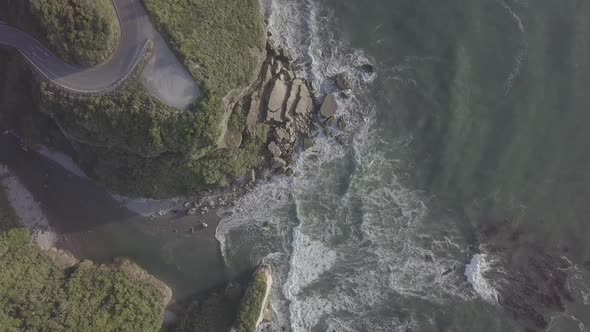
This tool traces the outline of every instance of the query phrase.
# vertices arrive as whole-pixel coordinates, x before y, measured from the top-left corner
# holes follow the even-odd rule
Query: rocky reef
[[[554,248],[539,246],[527,240],[525,230],[508,220],[497,222],[490,221],[478,229],[478,250],[491,257],[490,268],[486,276],[491,285],[497,293],[497,303],[524,326],[525,331],[538,331],[547,329],[550,325],[551,317],[556,314],[565,312],[569,304],[578,300],[569,285],[571,279],[577,270],[572,262],[565,255],[565,251]]]

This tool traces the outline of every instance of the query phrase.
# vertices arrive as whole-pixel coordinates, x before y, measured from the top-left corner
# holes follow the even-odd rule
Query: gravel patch
[[[152,28],[150,28],[150,38],[154,45],[154,55],[150,58],[143,71],[141,76],[144,87],[154,96],[167,105],[180,109],[185,109],[196,100],[200,97],[201,93],[198,85],[182,64],[173,53],[160,33]]]

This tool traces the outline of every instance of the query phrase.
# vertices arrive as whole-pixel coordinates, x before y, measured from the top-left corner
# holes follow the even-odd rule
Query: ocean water
[[[275,331],[590,331],[590,228],[588,203],[590,196],[590,132],[586,127],[590,120],[590,36],[590,2],[571,0],[387,0],[267,0],[264,4],[273,36],[296,56],[300,74],[312,83],[319,101],[327,94],[336,92],[332,76],[347,71],[354,86],[348,94],[338,94],[339,114],[348,123],[345,132],[320,133],[313,148],[301,154],[295,166],[295,176],[260,185],[226,212],[216,233],[226,265],[238,273],[262,261],[272,265],[276,282],[272,293]],[[359,67],[370,62],[376,66],[373,74]]]

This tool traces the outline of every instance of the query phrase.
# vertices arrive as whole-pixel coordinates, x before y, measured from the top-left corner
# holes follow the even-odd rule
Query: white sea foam
[[[526,55],[528,47],[525,34],[525,28],[521,18],[512,7],[507,4],[505,0],[496,0],[509,14],[514,21],[518,29],[520,36],[521,40],[521,44],[514,59],[514,64],[512,70],[509,75],[505,82],[505,94],[508,95],[512,87],[514,79],[520,74],[523,61]],[[527,4],[521,3],[522,6]]]
[[[451,297],[470,297],[472,293],[464,289],[464,281],[458,274],[444,272],[459,265],[465,247],[447,220],[435,225],[425,225],[423,221],[428,214],[427,202],[419,193],[404,186],[400,178],[398,161],[379,152],[385,144],[376,131],[374,107],[361,101],[358,96],[364,94],[376,75],[358,71],[358,66],[372,62],[359,50],[348,50],[330,29],[331,14],[320,10],[317,3],[309,0],[292,1],[276,0],[263,2],[269,21],[269,29],[280,44],[290,49],[297,59],[301,76],[311,81],[317,94],[321,96],[335,91],[331,77],[346,70],[350,75],[355,93],[344,98],[338,95],[339,113],[349,125],[344,137],[353,144],[344,146],[321,134],[315,141],[315,147],[302,153],[294,166],[295,176],[275,178],[271,183],[262,184],[239,200],[234,208],[227,211],[216,233],[223,255],[231,266],[233,257],[242,257],[246,250],[253,262],[263,261],[272,265],[281,291],[273,290],[273,309],[277,332],[287,323],[295,331],[308,331],[319,327],[341,331],[395,331],[418,326],[414,318],[396,318],[394,310],[385,316],[382,312],[402,303],[405,295],[436,301]],[[446,236],[436,241],[436,251],[432,249],[434,237],[422,235],[430,229],[440,230]],[[387,151],[405,150],[407,141],[400,140],[399,144],[388,144]]]
[[[484,274],[490,269],[489,259],[487,255],[483,254],[474,254],[469,264],[466,265],[465,270],[465,275],[468,281],[472,286],[475,292],[485,300],[491,303],[497,304],[498,298],[498,291],[489,283]]]

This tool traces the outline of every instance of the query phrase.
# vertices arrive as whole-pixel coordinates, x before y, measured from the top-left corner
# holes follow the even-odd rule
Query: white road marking
[[[135,44],[131,59],[123,59],[125,64],[123,68],[119,67],[119,62],[88,68],[75,67],[66,63],[54,54],[32,36],[22,31],[8,25],[4,22],[0,21],[0,31],[7,36],[4,41],[0,40],[0,45],[6,45],[16,48],[31,65],[44,77],[56,85],[67,90],[80,93],[93,94],[101,93],[111,91],[115,89],[127,80],[139,63],[149,43],[149,39],[144,36],[142,32],[140,20],[145,21],[145,14],[138,0],[113,0],[113,4],[122,25],[119,7],[124,6],[123,1],[127,2],[132,7],[131,11],[144,17],[139,17],[135,18],[135,22],[129,24],[135,28]],[[92,73],[101,71],[102,69],[111,70],[122,70],[119,75],[106,84],[99,82],[96,86],[104,86],[103,88],[92,90],[88,89],[84,90],[73,88],[76,84],[65,78],[78,78],[78,85],[80,80],[86,78],[86,81],[92,82]],[[47,67],[52,65],[57,68],[58,75]],[[141,39],[146,39],[142,46]],[[85,73],[91,77],[84,77]],[[26,45],[21,48],[19,46]]]

